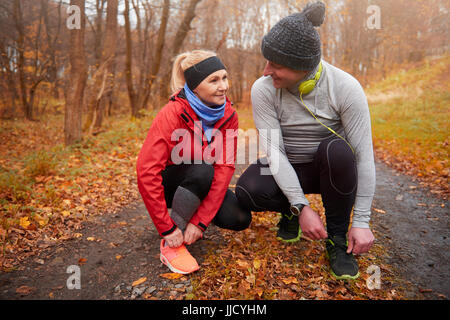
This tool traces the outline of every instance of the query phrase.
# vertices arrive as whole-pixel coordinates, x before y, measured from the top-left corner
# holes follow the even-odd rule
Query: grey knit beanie
[[[319,1],[314,3],[308,3],[301,13],[292,14],[279,21],[264,37],[262,41],[261,50],[264,57],[268,60],[295,70],[303,70],[308,71],[312,70],[319,64],[321,57],[321,43],[319,34],[315,28],[320,26],[323,22],[325,17],[325,6],[323,2]]]

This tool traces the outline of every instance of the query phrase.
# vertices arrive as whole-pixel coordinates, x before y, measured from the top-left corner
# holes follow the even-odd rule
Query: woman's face
[[[208,106],[223,105],[226,100],[226,94],[229,87],[228,83],[227,72],[226,70],[219,70],[211,74],[200,83],[194,91],[200,100]]]

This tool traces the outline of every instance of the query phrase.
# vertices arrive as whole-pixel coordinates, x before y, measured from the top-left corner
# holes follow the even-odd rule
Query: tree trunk
[[[126,46],[126,55],[125,70],[128,93],[131,109],[131,117],[138,117],[138,112],[139,110],[137,104],[137,97],[135,91],[133,82],[132,59],[132,47],[131,30],[129,14],[130,7],[129,6],[129,0],[125,0],[125,9],[124,14],[125,24]]]
[[[169,16],[170,8],[170,0],[164,0],[163,9],[160,26],[158,34],[157,42],[153,61],[151,69],[151,73],[150,77],[148,87],[145,92],[145,96],[143,102],[143,107],[147,104],[153,84],[155,80],[160,69],[162,57],[163,47],[164,49],[165,38]]]
[[[85,0],[71,0],[70,5],[76,5],[80,8],[81,18],[81,28],[69,30],[70,36],[70,47],[71,49],[69,53],[70,67],[70,77],[71,81],[68,87],[68,93],[65,111],[65,145],[71,145],[81,140],[82,136],[81,124],[84,92],[87,78],[87,66],[86,62],[84,41],[85,27]]]
[[[23,20],[23,15],[21,1],[19,0],[15,0],[14,5],[14,18],[16,27],[18,34],[17,41],[18,57],[17,66],[19,78],[20,92],[21,100],[23,109],[26,119],[33,120],[33,111],[28,99],[26,79],[25,72],[25,34]]]
[[[190,0],[189,4],[184,17],[177,31],[175,38],[172,43],[174,44],[172,48],[171,59],[174,59],[179,52],[186,37],[188,33],[191,29],[190,24],[195,16],[195,12],[196,6],[203,0]],[[169,83],[171,74],[170,67],[164,76],[162,80],[161,87],[161,91],[160,96],[164,99],[169,97]]]

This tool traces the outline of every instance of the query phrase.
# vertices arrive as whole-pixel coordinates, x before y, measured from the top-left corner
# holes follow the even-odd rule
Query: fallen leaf
[[[236,262],[240,267],[244,268],[248,268],[249,266],[248,262],[238,259]]]
[[[428,205],[424,203],[417,203],[417,207],[418,206],[426,207]]]
[[[70,211],[65,210],[60,213],[65,217],[69,216],[70,215]]]
[[[253,262],[253,264],[255,269],[259,269],[261,265],[261,261],[257,259],[256,258]]]
[[[115,259],[116,257],[116,260],[119,260],[123,258],[121,255],[116,255]]]
[[[30,223],[28,220],[28,217],[24,217],[20,218],[20,223],[19,223],[22,228],[27,229],[29,227]]]
[[[246,277],[246,281],[252,285],[254,286],[255,284],[256,278],[254,274],[250,274],[250,275]]]
[[[379,213],[384,214],[386,213],[386,211],[379,209],[374,208],[374,211]]]
[[[31,294],[35,289],[36,291],[36,288],[27,286],[23,285],[25,286],[22,286],[16,289],[16,293],[20,294],[21,295],[27,295]]]
[[[298,280],[294,277],[290,277],[288,278],[282,279],[283,282],[287,285],[292,283],[297,284],[298,284]]]
[[[78,264],[81,266],[84,265],[87,261],[87,259],[85,258],[81,258],[78,260]]]
[[[147,277],[143,277],[133,282],[132,285],[133,287],[141,284],[145,282],[146,280],[147,282]]]
[[[172,280],[174,279],[178,279],[184,276],[182,275],[184,274],[174,273],[166,273],[158,275],[164,278]]]
[[[90,241],[95,241],[95,238],[93,237],[87,237],[87,240]]]
[[[263,293],[264,290],[261,288],[259,287],[255,289],[255,290],[259,297],[261,297]]]

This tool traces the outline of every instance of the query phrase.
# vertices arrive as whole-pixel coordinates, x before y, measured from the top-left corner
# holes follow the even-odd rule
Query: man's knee
[[[249,227],[252,219],[251,211],[243,207],[238,200],[235,193],[228,189],[221,207],[214,220],[214,223],[219,227],[235,231],[241,231]]]
[[[320,166],[323,166],[328,173],[331,183],[335,190],[342,194],[348,194],[354,192],[356,186],[357,174],[355,157],[349,145],[342,139],[335,138],[335,139],[326,140],[320,144],[317,154]]]

